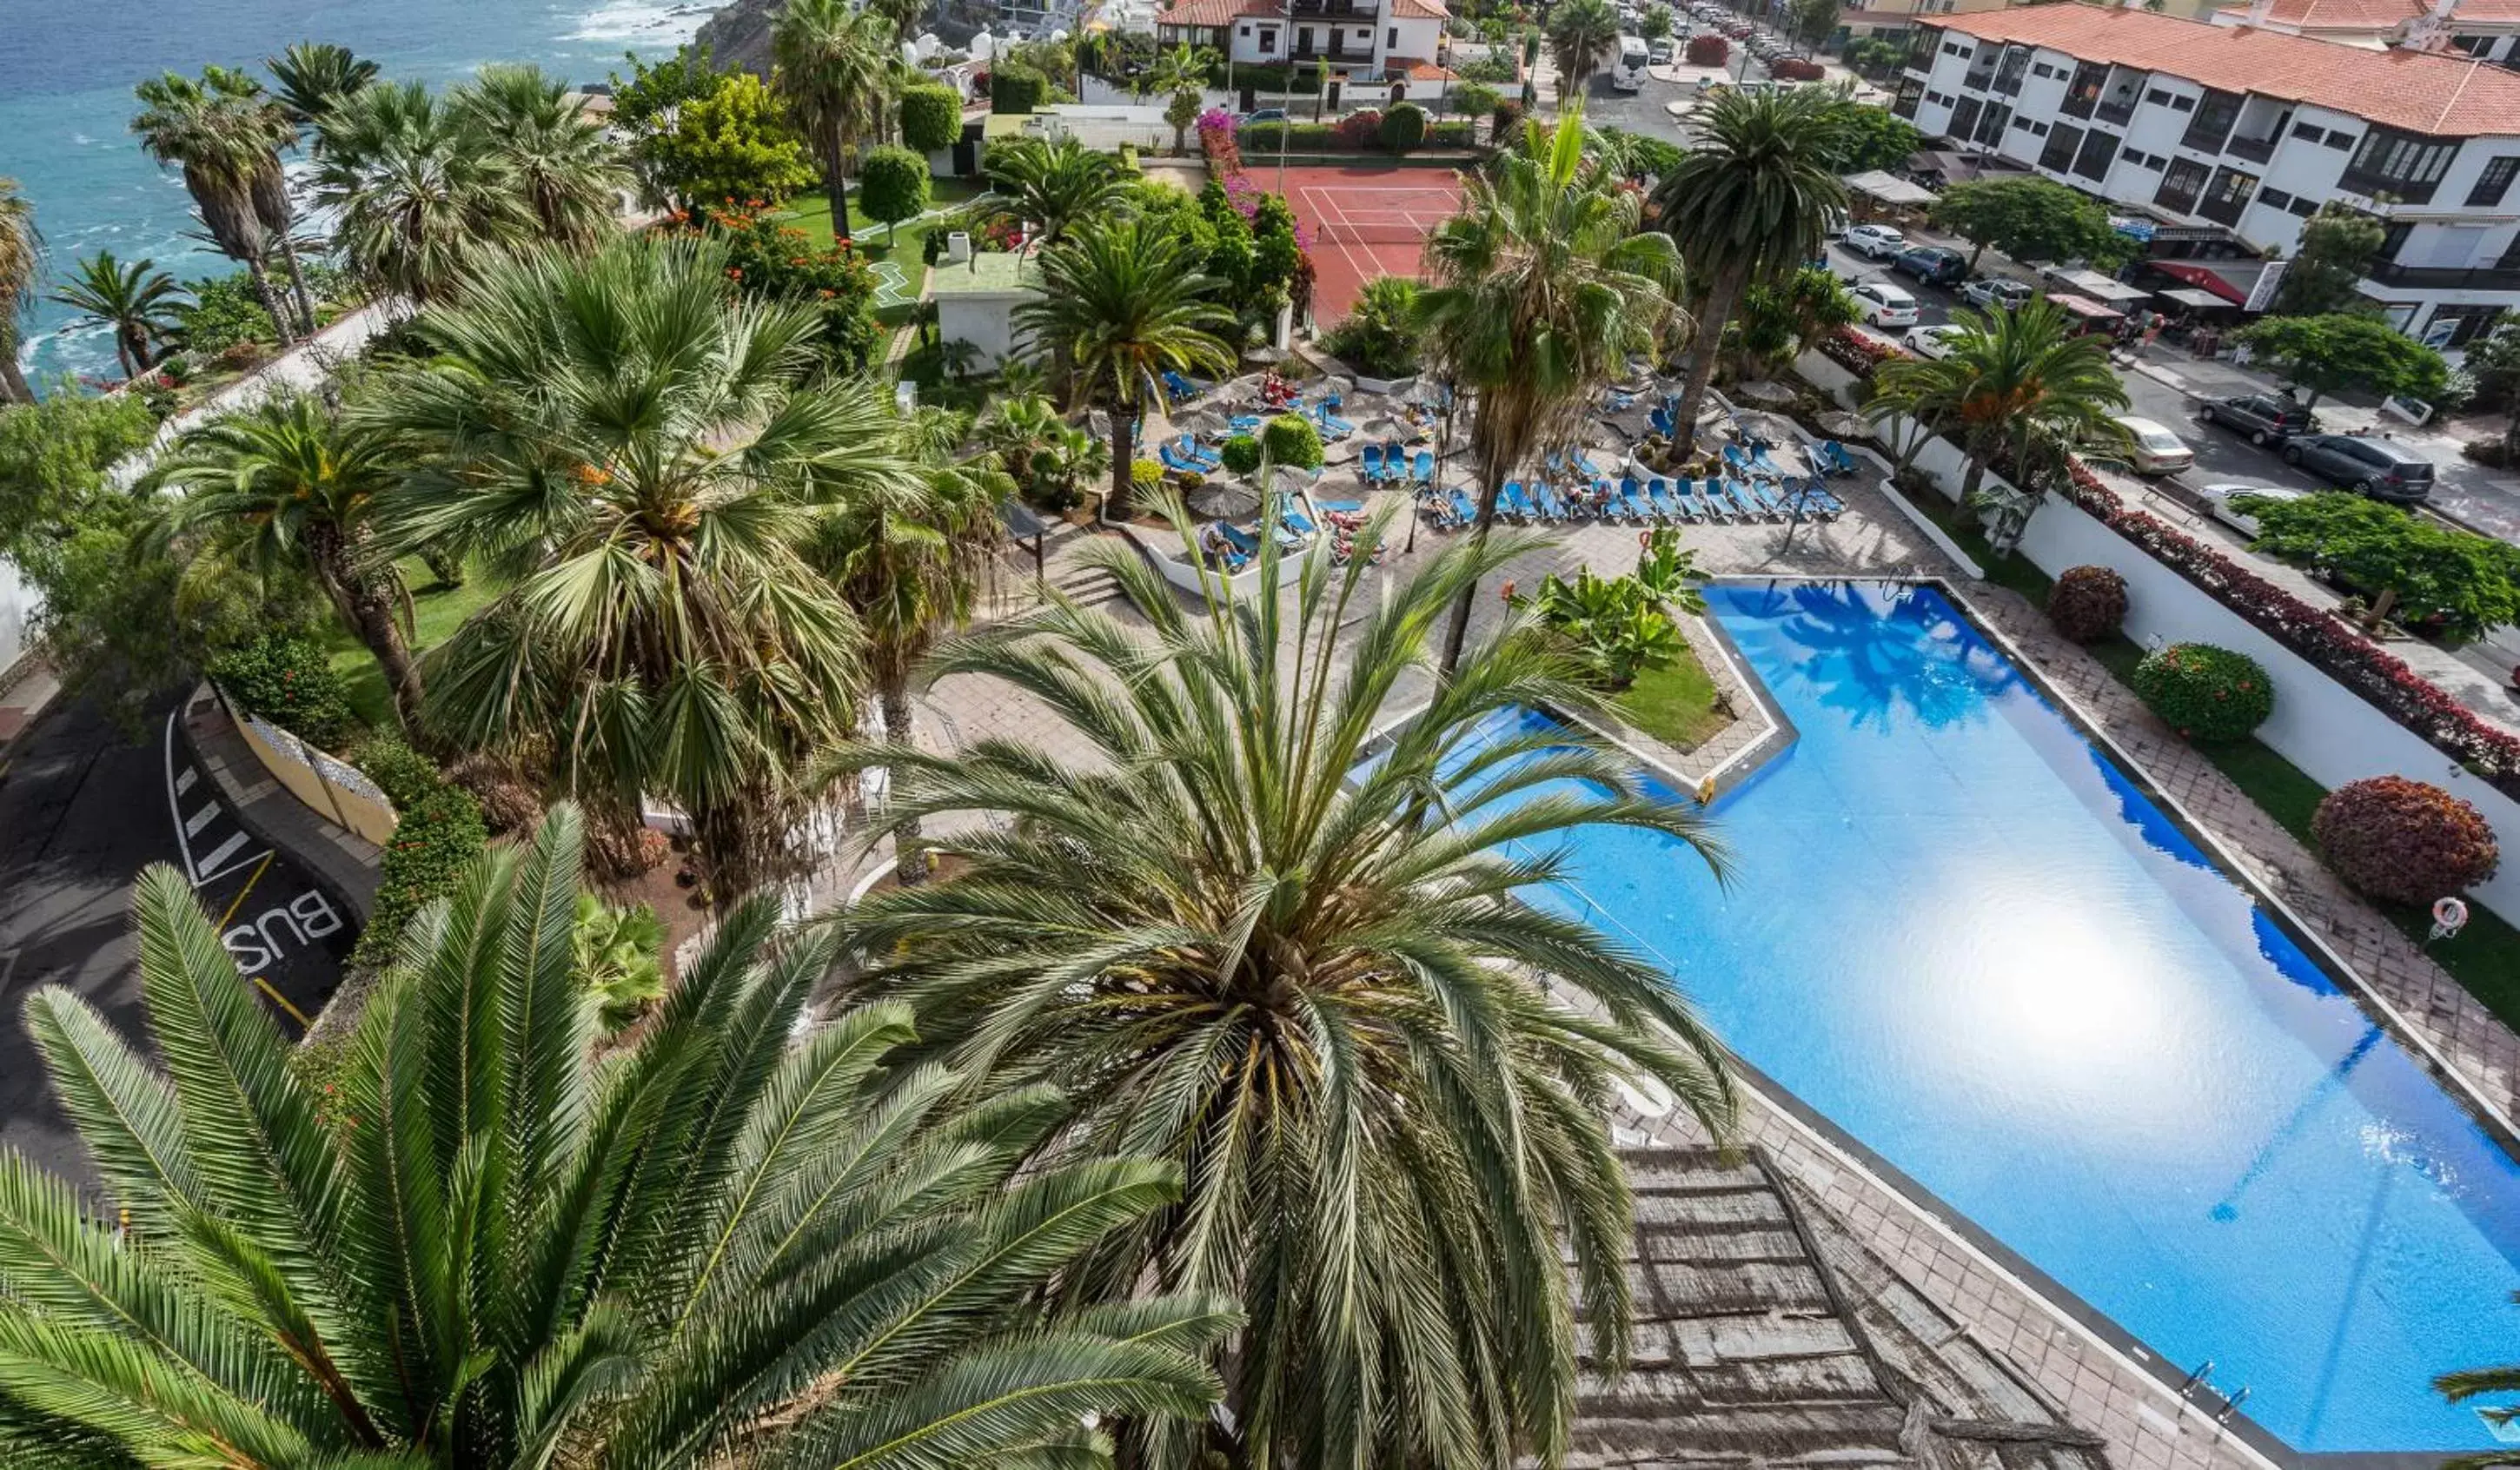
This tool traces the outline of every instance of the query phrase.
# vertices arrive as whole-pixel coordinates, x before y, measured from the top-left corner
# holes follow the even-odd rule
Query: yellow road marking
[[[276,854],[267,854],[247,883],[228,907],[216,926],[222,932],[272,863]]]
[[[309,1019],[274,988],[261,977],[252,977],[250,982],[264,993],[270,1000],[283,1008],[299,1023],[301,1031],[312,1028]]]

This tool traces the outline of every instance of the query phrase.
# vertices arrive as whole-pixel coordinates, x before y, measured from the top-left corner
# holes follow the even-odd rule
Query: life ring
[[[2432,908],[2436,937],[2447,937],[2457,934],[2468,920],[2469,911],[2464,902],[2456,897],[2445,897],[2436,901]]]

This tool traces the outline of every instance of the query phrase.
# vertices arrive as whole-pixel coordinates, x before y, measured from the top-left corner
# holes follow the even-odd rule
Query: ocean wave
[[[596,9],[584,15],[567,39],[578,41],[622,42],[661,45],[687,42],[718,6],[683,0],[607,0]]]

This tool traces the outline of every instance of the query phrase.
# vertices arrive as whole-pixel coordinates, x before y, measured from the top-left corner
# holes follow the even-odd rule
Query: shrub
[[[1434,123],[1427,131],[1426,142],[1433,147],[1451,149],[1469,149],[1475,145],[1474,123],[1466,118]]]
[[[1423,110],[1412,103],[1403,102],[1394,106],[1383,114],[1379,127],[1379,138],[1383,150],[1395,154],[1407,154],[1418,148],[1426,138],[1427,120]]]
[[[592,894],[581,893],[577,899],[571,938],[572,969],[578,984],[596,999],[601,1026],[608,1036],[637,1021],[665,993],[660,955],[667,929],[649,905],[611,908]]]
[[[1382,114],[1378,110],[1367,109],[1350,114],[1335,123],[1334,133],[1340,146],[1361,150],[1379,138],[1382,125]]]
[[[934,153],[949,149],[959,142],[963,133],[962,101],[954,90],[945,86],[922,85],[906,88],[899,104],[899,118],[904,146],[922,153]]]
[[[1324,449],[1318,430],[1312,423],[1303,416],[1288,414],[1273,418],[1263,427],[1261,440],[1268,459],[1276,465],[1302,469],[1320,468],[1324,463]]]
[[[1238,433],[1227,438],[1221,446],[1220,455],[1224,469],[1237,474],[1249,474],[1257,470],[1262,461],[1263,455],[1259,441],[1251,435]]]
[[[1132,461],[1130,476],[1133,486],[1143,494],[1160,489],[1166,472],[1159,461],[1138,459]]]
[[[2358,891],[2389,902],[2422,906],[2492,878],[2499,863],[2494,830],[2474,806],[2437,786],[2393,775],[2354,781],[2325,796],[2315,813],[2312,830],[2323,857],[2336,873]]]
[[[1492,113],[1503,100],[1503,95],[1496,87],[1475,81],[1462,81],[1452,88],[1447,99],[1448,109],[1463,117],[1474,119],[1480,115]]]
[[[860,206],[867,219],[886,224],[889,229],[901,221],[916,218],[928,207],[930,175],[925,156],[905,148],[886,146],[867,151],[860,163]]]
[[[398,812],[409,808],[447,783],[435,764],[396,735],[378,734],[361,742],[352,755],[352,764],[373,782]]]
[[[1491,141],[1501,145],[1509,144],[1514,131],[1520,127],[1524,111],[1520,100],[1508,99],[1498,104],[1494,110],[1491,120]]]
[[[1691,36],[1686,49],[1686,62],[1692,67],[1718,67],[1726,65],[1729,59],[1729,41],[1721,33],[1707,32]]]
[[[311,638],[285,632],[266,632],[213,659],[207,672],[219,688],[249,714],[278,725],[317,746],[333,749],[351,732],[354,722],[342,679],[333,670],[324,649]]]
[[[996,69],[990,79],[991,112],[1022,114],[1034,112],[1048,97],[1049,81],[1038,69],[1020,63],[1011,63]]]
[[[2136,693],[2163,720],[2186,739],[2210,742],[2234,741],[2249,735],[2273,712],[2273,692],[2271,678],[2263,667],[2245,654],[2209,645],[2181,643],[2154,652],[2139,662],[2132,682]]]
[[[400,821],[380,864],[380,882],[372,912],[350,959],[354,968],[381,964],[389,958],[408,920],[425,905],[452,891],[466,869],[486,848],[487,835],[479,806],[469,794],[444,785],[421,797],[400,813]]]
[[[2085,645],[2118,634],[2129,606],[2125,579],[2113,568],[2094,565],[2068,567],[2053,583],[2047,605],[2048,615],[2059,634],[2070,641]]]
[[[1392,379],[1417,370],[1418,334],[1414,315],[1418,284],[1407,277],[1383,276],[1366,284],[1348,316],[1332,327],[1321,339],[1322,347],[1367,377]]]
[[[1769,64],[1770,76],[1780,81],[1811,81],[1822,79],[1825,70],[1816,62],[1805,58],[1791,57],[1778,57]]]

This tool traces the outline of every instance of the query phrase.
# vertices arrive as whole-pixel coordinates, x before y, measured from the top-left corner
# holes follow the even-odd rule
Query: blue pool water
[[[1800,732],[1799,742],[1716,808],[1734,879],[1722,889],[1695,856],[1661,836],[1598,827],[1578,835],[1574,881],[1541,900],[1603,923],[1658,954],[1742,1058],[2183,1371],[2211,1359],[2219,1391],[2250,1390],[2243,1411],[2298,1451],[2451,1449],[2496,1443],[2470,1408],[2447,1406],[2428,1385],[2438,1371],[2520,1359],[2520,1167],[1932,589],[1788,583],[1712,587],[1709,607]]]

